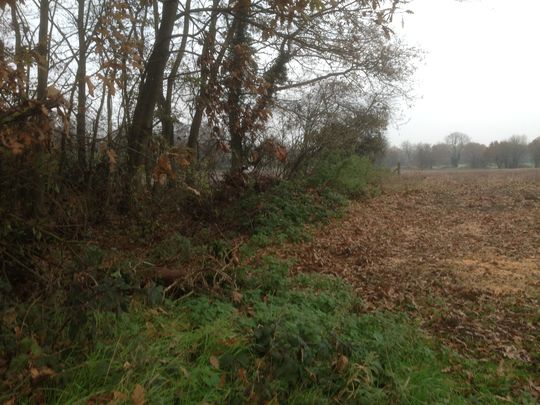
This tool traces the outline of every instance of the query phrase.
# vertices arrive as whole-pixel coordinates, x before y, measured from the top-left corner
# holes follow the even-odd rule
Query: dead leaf
[[[336,361],[335,364],[335,368],[338,373],[339,373],[343,372],[346,368],[349,362],[348,358],[344,355],[340,355]]]
[[[125,393],[117,391],[114,391],[112,394],[112,399],[106,404],[109,405],[118,405],[126,401],[128,397]]]
[[[238,370],[238,374],[240,379],[244,385],[245,386],[249,386],[249,382],[247,376],[246,377],[246,372],[243,368],[239,368]]]
[[[90,77],[88,76],[86,76],[85,79],[85,81],[87,85],[90,96],[94,97],[94,94],[95,86],[92,82]]]
[[[190,164],[190,162],[186,159],[184,158],[180,158],[178,162],[179,162],[180,166],[184,167],[188,167]]]
[[[186,368],[182,367],[180,367],[180,370],[185,377],[187,378],[189,377],[189,373]]]
[[[51,368],[44,366],[46,367],[37,368],[33,367],[30,369],[30,373],[31,377],[33,383],[37,383],[45,379],[47,379],[55,376],[57,374]]]
[[[134,389],[131,395],[131,398],[133,405],[144,405],[145,403],[145,391],[143,387],[139,384],[137,384]]]
[[[233,291],[232,294],[232,298],[233,302],[237,303],[241,303],[242,302],[243,296],[239,291]]]
[[[108,149],[106,153],[108,158],[109,168],[109,170],[112,174],[116,169],[117,165],[117,155],[114,149]]]
[[[47,98],[54,101],[62,101],[63,99],[63,97],[60,91],[61,90],[59,90],[53,86],[49,86],[47,89]]]
[[[220,365],[219,363],[219,359],[218,358],[214,356],[210,356],[210,357],[209,361],[213,368],[214,367],[215,369],[219,369]]]

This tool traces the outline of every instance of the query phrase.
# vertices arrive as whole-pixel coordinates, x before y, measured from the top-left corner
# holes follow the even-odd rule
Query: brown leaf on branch
[[[95,86],[92,82],[90,77],[88,76],[86,76],[85,79],[85,81],[87,85],[90,96],[94,97],[94,94]]]
[[[112,174],[116,169],[117,165],[117,155],[114,149],[108,149],[106,153],[108,158],[109,168],[109,170]]]

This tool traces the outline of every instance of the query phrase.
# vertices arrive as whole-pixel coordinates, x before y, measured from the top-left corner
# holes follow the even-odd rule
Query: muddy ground
[[[363,300],[366,310],[386,309],[405,312],[419,320],[424,329],[461,353],[479,358],[509,358],[526,362],[540,372],[540,170],[487,170],[483,171],[454,171],[408,172],[385,183],[381,196],[353,203],[342,220],[318,230],[312,240],[304,244],[280,248],[278,255],[295,259],[295,271],[329,273],[348,279]]]

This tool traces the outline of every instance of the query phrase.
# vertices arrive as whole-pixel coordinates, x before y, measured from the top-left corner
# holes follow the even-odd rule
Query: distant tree
[[[463,151],[463,158],[466,163],[472,168],[485,168],[488,162],[486,152],[488,148],[482,144],[473,142],[469,142],[464,146]]]
[[[407,165],[411,165],[413,159],[414,151],[414,146],[408,141],[404,141],[401,146],[405,159],[405,162],[401,162]]]
[[[455,132],[448,135],[445,139],[447,144],[452,148],[451,163],[453,167],[458,167],[461,159],[461,154],[463,150],[465,144],[470,143],[470,137],[467,135],[459,132]]]
[[[486,153],[489,159],[496,164],[498,168],[518,168],[523,162],[527,153],[527,140],[526,136],[514,135],[508,139],[500,142],[496,141],[490,144]]]
[[[390,146],[392,147],[387,148],[382,162],[384,166],[389,167],[393,167],[397,166],[398,162],[403,163],[404,163],[404,152],[399,148],[394,146]]]
[[[531,156],[533,162],[536,168],[540,168],[540,136],[536,138],[528,145],[529,152]]]
[[[495,163],[498,168],[503,168],[508,167],[509,163],[508,151],[507,142],[505,141],[495,141],[490,143],[486,152],[486,156],[488,159],[488,161]]]
[[[426,143],[419,143],[415,149],[415,159],[417,164],[420,169],[432,169],[434,164],[433,153],[431,145]]]
[[[452,152],[452,148],[447,144],[443,143],[439,143],[432,146],[432,156],[434,165],[439,166],[446,166],[451,163]]]
[[[518,168],[523,162],[526,156],[527,152],[527,137],[523,135],[514,135],[508,139],[508,146],[509,150],[508,152],[510,161],[509,168]]]

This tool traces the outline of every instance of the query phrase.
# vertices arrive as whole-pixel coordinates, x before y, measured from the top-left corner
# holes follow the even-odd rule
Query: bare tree
[[[524,135],[512,135],[508,140],[508,150],[510,162],[509,168],[518,168],[522,164],[527,153],[527,137]]]
[[[470,137],[467,135],[459,132],[455,132],[448,135],[445,139],[446,143],[451,146],[452,150],[451,163],[453,167],[458,167],[461,159],[461,154],[466,143],[470,142]]]
[[[487,154],[486,156],[487,147],[482,144],[474,142],[469,142],[464,146],[463,153],[463,157],[464,161],[468,164],[470,168],[485,168],[487,165]]]
[[[451,146],[445,143],[438,143],[432,146],[432,154],[434,165],[441,166],[447,166],[451,164],[452,150]]]
[[[412,164],[413,162],[414,146],[409,140],[402,142],[401,147],[403,151],[405,159],[407,159],[403,163],[408,166]]]
[[[536,168],[540,168],[540,137],[536,137],[528,146],[529,152],[531,156],[533,162]]]
[[[432,169],[434,164],[432,146],[426,143],[420,143],[416,145],[415,152],[415,159],[419,168],[422,169]]]

